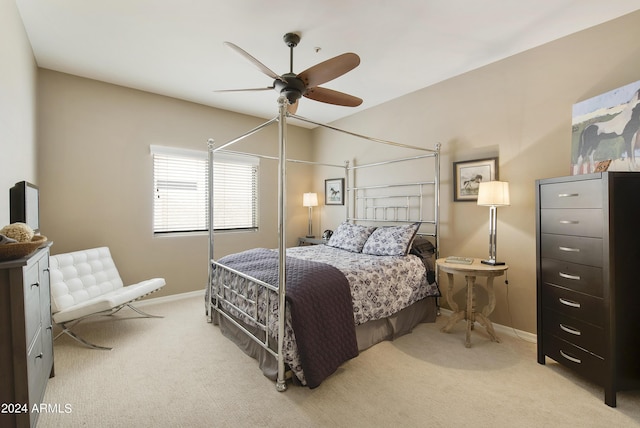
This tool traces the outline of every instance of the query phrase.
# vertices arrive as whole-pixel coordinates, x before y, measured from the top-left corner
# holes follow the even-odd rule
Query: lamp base
[[[481,263],[484,264],[495,266],[501,265],[505,265],[505,262],[500,262],[493,260],[481,260]]]
[[[306,238],[315,238],[315,236],[313,235],[306,235]]]

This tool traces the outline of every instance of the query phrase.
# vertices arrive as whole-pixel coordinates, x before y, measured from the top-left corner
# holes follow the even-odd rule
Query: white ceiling
[[[294,72],[298,73],[320,62],[345,52],[356,52],[362,63],[352,71],[321,86],[355,95],[365,100],[357,109],[330,105],[303,98],[297,113],[312,120],[327,123],[556,39],[640,9],[638,0],[372,0],[169,0],[16,0],[38,65],[45,68],[265,118],[277,116],[276,91],[215,93],[216,89],[268,87],[274,82],[224,45],[222,41],[230,41],[242,48],[278,74],[289,72],[289,49],[281,39],[286,32],[297,32],[303,38],[294,52]]]

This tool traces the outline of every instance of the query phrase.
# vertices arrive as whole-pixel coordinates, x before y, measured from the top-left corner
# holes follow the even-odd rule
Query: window
[[[207,152],[156,146],[150,147],[153,157],[154,197],[154,234],[177,232],[199,232],[208,230],[208,173]],[[214,230],[250,230],[257,229],[257,195],[258,159],[253,157],[227,154],[216,154],[214,161]]]

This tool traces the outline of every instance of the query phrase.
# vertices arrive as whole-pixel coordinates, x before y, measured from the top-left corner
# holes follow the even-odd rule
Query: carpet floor
[[[64,335],[54,342],[55,376],[49,380],[44,400],[51,410],[41,413],[38,427],[401,427],[625,427],[640,426],[640,391],[618,392],[616,409],[604,405],[602,389],[550,360],[544,365],[537,364],[535,344],[504,332],[497,332],[503,342],[494,344],[480,325],[472,334],[472,348],[464,347],[464,323],[459,323],[447,334],[439,332],[447,317],[441,315],[435,323],[418,325],[411,334],[372,347],[346,363],[319,387],[314,389],[291,385],[283,394],[276,391],[274,383],[263,376],[254,360],[248,357],[220,333],[217,327],[206,322],[202,295],[143,306],[144,311],[165,316],[160,319],[135,319],[135,313],[127,309],[112,317],[105,317],[81,323],[75,331],[93,343],[114,347],[111,351],[89,350]]]

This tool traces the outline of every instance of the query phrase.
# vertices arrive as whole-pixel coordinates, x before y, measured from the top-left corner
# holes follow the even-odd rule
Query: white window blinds
[[[153,159],[154,193],[154,233],[187,232],[208,231],[208,173],[206,152],[158,146],[150,146]],[[214,230],[237,230],[257,228],[257,195],[258,159],[253,157],[223,154],[215,154],[214,163]]]

